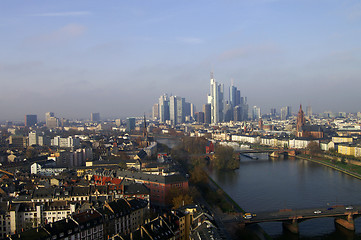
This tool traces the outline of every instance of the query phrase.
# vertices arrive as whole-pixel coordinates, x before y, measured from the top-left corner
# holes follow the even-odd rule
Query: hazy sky
[[[44,112],[53,111],[58,117],[75,118],[90,117],[90,112],[100,112],[102,117],[111,116],[120,117],[137,116],[149,111],[160,95],[166,92],[184,97],[199,108],[206,102],[209,85],[209,75],[212,70],[217,81],[229,86],[232,78],[243,96],[247,96],[250,107],[254,105],[260,106],[263,114],[269,112],[270,108],[291,105],[294,112],[300,103],[312,106],[314,112],[327,110],[353,112],[361,111],[361,3],[357,0],[277,0],[169,1],[126,1],[110,0],[104,1],[76,0],[49,1],[41,0],[2,0],[0,6],[0,120],[23,119],[24,114],[38,114],[38,118],[44,118]]]

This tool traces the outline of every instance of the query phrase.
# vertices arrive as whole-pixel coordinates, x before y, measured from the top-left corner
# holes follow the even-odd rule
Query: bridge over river
[[[342,205],[338,206],[334,206],[326,208],[319,208],[299,209],[295,210],[289,209],[285,209],[277,211],[265,212],[251,213],[252,217],[248,219],[242,216],[241,216],[233,220],[228,221],[238,221],[244,226],[251,224],[267,222],[283,222],[283,227],[291,232],[295,233],[299,233],[299,229],[298,224],[302,222],[310,219],[321,218],[328,218],[332,217],[335,218],[335,223],[338,224],[347,229],[353,231],[355,230],[354,223],[354,219],[361,216],[361,205],[345,206]]]

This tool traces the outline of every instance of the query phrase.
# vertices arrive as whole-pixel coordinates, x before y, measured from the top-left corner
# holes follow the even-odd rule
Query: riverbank
[[[315,157],[304,155],[297,155],[296,158],[297,158],[317,163],[331,168],[351,176],[361,180],[361,166],[356,165],[349,163],[335,162],[332,160],[315,156]]]
[[[271,239],[263,229],[258,225],[256,225],[251,228],[247,228],[245,229],[241,227],[239,223],[239,219],[245,211],[210,177],[207,173],[208,179],[208,186],[210,190],[218,195],[218,197],[227,202],[227,205],[231,208],[225,209],[211,201],[207,197],[207,203],[212,206],[214,210],[215,218],[218,218],[221,222],[222,228],[226,230],[231,238],[236,240],[237,239],[262,240]]]

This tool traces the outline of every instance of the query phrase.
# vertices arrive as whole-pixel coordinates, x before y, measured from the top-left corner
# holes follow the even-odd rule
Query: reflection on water
[[[297,159],[270,159],[267,154],[251,154],[250,152],[249,156],[257,157],[257,160],[242,155],[240,167],[237,171],[215,171],[211,169],[209,171],[211,177],[246,211],[253,212],[271,211],[288,208],[295,209],[323,207],[342,204],[344,205],[361,204],[361,181],[350,176],[341,173],[332,169],[315,163]],[[300,236],[294,236],[284,232],[283,233],[282,224],[278,222],[267,223],[261,224],[262,228],[275,239],[361,239],[361,218],[355,220],[356,233],[340,230],[335,228],[333,218],[320,218],[305,221],[299,224],[300,230]]]

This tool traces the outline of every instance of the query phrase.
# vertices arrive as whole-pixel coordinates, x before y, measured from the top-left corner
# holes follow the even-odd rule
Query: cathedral
[[[300,108],[297,117],[297,123],[296,127],[297,137],[314,138],[318,139],[323,138],[323,132],[321,127],[319,126],[307,124],[306,121],[304,113],[302,109],[302,105],[300,105]]]

